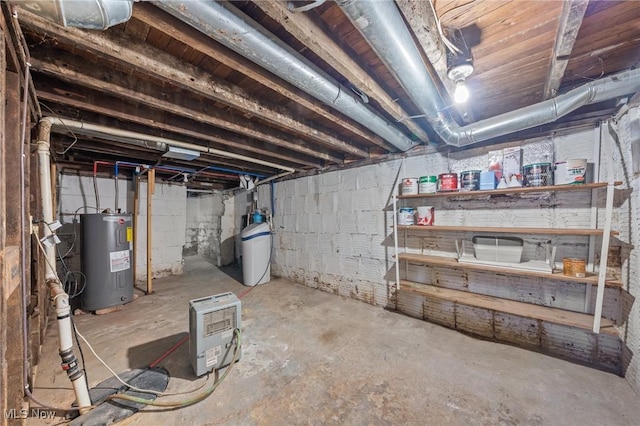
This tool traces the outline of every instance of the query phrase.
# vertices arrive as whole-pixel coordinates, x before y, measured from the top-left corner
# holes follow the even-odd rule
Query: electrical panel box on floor
[[[233,293],[229,292],[213,296],[191,300],[189,304],[189,350],[192,367],[198,377],[214,370],[222,368],[230,364],[236,350],[237,340],[234,336],[234,329],[241,329],[241,302]],[[238,361],[242,353],[238,352]]]

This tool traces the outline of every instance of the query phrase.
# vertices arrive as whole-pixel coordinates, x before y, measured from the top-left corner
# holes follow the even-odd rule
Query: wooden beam
[[[429,138],[425,132],[414,122],[409,117],[396,101],[389,96],[383,88],[351,57],[305,13],[294,13],[289,10],[286,2],[271,0],[264,0],[256,3],[261,10],[304,45],[308,49],[336,70],[358,89],[371,98],[376,100],[387,113],[398,121],[403,123],[417,138],[424,142],[428,142]]]
[[[172,120],[157,120],[158,117],[170,118],[170,112],[160,111],[155,115],[149,110],[122,103],[118,105],[107,102],[99,103],[91,102],[91,99],[80,99],[68,90],[59,90],[39,87],[39,96],[41,100],[48,101],[95,113],[146,126],[196,138],[203,142],[211,142],[211,148],[234,148],[286,161],[294,165],[303,165],[316,168],[321,167],[321,162],[313,158],[310,153],[314,153],[316,158],[320,156],[325,156],[324,160],[342,163],[341,159],[328,154],[321,154],[312,150],[307,150],[308,154],[296,150],[300,155],[294,156],[295,152],[289,152],[296,146],[277,139],[275,140],[280,143],[274,146],[286,149],[287,151],[279,150],[260,141],[252,140],[234,134],[224,135],[217,129],[212,129],[208,133],[203,126],[194,124],[188,126],[188,120],[181,120],[179,116]],[[189,110],[180,108],[183,114]],[[332,161],[335,157],[339,161]]]
[[[69,83],[75,84],[123,99],[132,104],[141,104],[225,130],[236,133],[226,138],[214,136],[217,132],[213,130],[206,135],[200,134],[195,137],[228,147],[241,147],[246,148],[256,145],[254,141],[238,137],[237,133],[289,150],[327,161],[342,163],[344,159],[331,153],[322,147],[312,147],[308,141],[275,130],[269,130],[251,121],[225,112],[207,105],[201,105],[199,110],[179,103],[184,97],[179,93],[167,93],[150,83],[107,70],[100,70],[95,67],[78,65],[59,60],[48,58],[32,58],[33,70],[52,76]],[[62,89],[50,89],[40,85],[39,90],[41,99],[54,96],[62,103],[80,102],[78,98],[60,96]],[[93,104],[96,111],[101,108],[91,100],[83,99],[86,106]],[[298,161],[299,163],[314,167],[320,167],[319,162],[309,163]],[[167,126],[172,123],[155,123],[154,127]],[[139,121],[135,115],[126,118],[130,121]],[[189,133],[185,129],[173,131]],[[100,113],[110,115],[107,110]],[[156,94],[165,94],[161,98]],[[256,150],[261,154],[263,150]]]
[[[589,0],[564,0],[562,8],[562,13],[560,17],[548,75],[545,83],[544,92],[544,99],[548,99],[556,96],[561,83],[576,40],[578,35]]]
[[[22,31],[15,18],[7,2],[2,2],[2,10],[4,18],[1,22],[3,30],[6,35],[6,44],[7,50],[12,61],[12,67],[21,77],[22,82],[26,81],[26,77],[25,73],[26,65],[29,61],[26,56],[28,52]],[[29,98],[28,107],[32,117],[35,121],[41,117],[41,113],[37,98],[36,89],[31,81],[28,88]]]
[[[68,43],[102,58],[136,71],[153,77],[204,97],[222,103],[239,110],[244,114],[262,119],[278,127],[284,128],[293,133],[304,136],[330,148],[363,158],[368,157],[368,152],[357,147],[333,134],[315,127],[291,116],[290,111],[273,104],[268,104],[251,96],[240,88],[180,60],[173,56],[124,35],[113,33],[101,33],[61,27],[35,15],[25,12],[21,13],[21,24],[34,31],[51,35],[61,42]]]
[[[8,379],[8,365],[6,361],[6,356],[8,343],[7,336],[8,321],[7,316],[7,301],[8,297],[11,292],[7,274],[9,262],[7,258],[6,235],[6,205],[5,201],[6,187],[6,174],[7,164],[5,155],[6,149],[5,127],[6,123],[5,116],[5,103],[3,100],[0,104],[0,225],[0,336],[0,409],[3,413],[7,412],[8,406],[7,396],[9,388]],[[0,99],[6,99],[6,70],[7,66],[6,59],[7,51],[5,41],[5,33],[0,26]]]
[[[296,88],[246,59],[215,42],[205,35],[152,5],[139,2],[133,10],[133,17],[138,20],[159,31],[216,60],[258,82],[283,96],[288,98],[323,117],[333,122],[336,118],[336,111],[320,102],[301,92]],[[388,143],[378,136],[362,128],[362,126],[343,116],[340,123],[344,128],[358,136],[387,150],[393,149]],[[262,2],[257,5],[262,7]],[[411,131],[417,132],[412,127]]]
[[[432,79],[439,80],[448,96],[452,100],[455,87],[455,83],[448,78],[447,73],[447,50],[439,35],[437,28],[437,18],[434,14],[429,1],[400,0],[396,0],[396,4],[413,32],[415,37],[427,58],[428,62],[432,69]],[[466,122],[471,122],[475,121],[475,114],[471,107],[471,104],[456,104],[455,109],[463,117]]]

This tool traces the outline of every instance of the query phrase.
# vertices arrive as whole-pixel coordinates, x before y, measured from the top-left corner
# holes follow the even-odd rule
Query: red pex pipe
[[[100,161],[94,161],[93,168],[93,176],[96,177],[97,175],[97,171],[98,165],[114,165],[115,167],[115,163],[114,162]]]

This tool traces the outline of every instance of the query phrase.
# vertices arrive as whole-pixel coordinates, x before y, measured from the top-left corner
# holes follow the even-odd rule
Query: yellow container
[[[563,274],[567,276],[575,277],[580,278],[584,278],[586,275],[586,261],[581,259],[573,258],[563,258]]]

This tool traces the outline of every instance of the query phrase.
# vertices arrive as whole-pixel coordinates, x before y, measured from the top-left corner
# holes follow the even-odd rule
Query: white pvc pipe
[[[37,144],[38,166],[38,170],[40,181],[41,207],[44,224],[43,229],[44,236],[47,237],[52,233],[48,225],[54,221],[52,196],[51,191],[51,178],[49,142],[49,136],[52,124],[52,119],[45,118],[40,121],[39,136]],[[46,253],[47,261],[45,267],[45,275],[46,281],[57,280],[57,275],[52,266],[56,264],[55,251],[55,246],[46,247]]]
[[[56,262],[55,244],[45,248],[46,255],[45,278],[50,289],[56,306],[56,312],[59,341],[59,352],[70,354],[72,362],[77,369],[77,361],[72,351],[73,347],[71,313],[68,294],[64,290],[54,269]],[[43,118],[39,124],[37,147],[38,163],[38,171],[40,179],[40,188],[42,215],[42,219],[44,223],[43,230],[45,237],[49,236],[52,232],[48,225],[54,221],[52,196],[50,157],[50,133],[54,118]],[[90,409],[91,403],[85,375],[78,369],[71,379],[80,412],[84,413]]]
[[[117,139],[121,142],[146,141],[188,149],[220,156],[228,158],[232,158],[277,169],[291,172],[295,172],[294,168],[289,167],[274,163],[229,152],[215,149],[199,145],[141,133],[119,129],[111,127],[83,122],[75,120],[67,119],[62,120],[58,118],[46,117],[46,119],[51,119],[54,126],[60,126],[66,128],[81,130],[85,130],[106,135],[115,136],[124,139]]]

